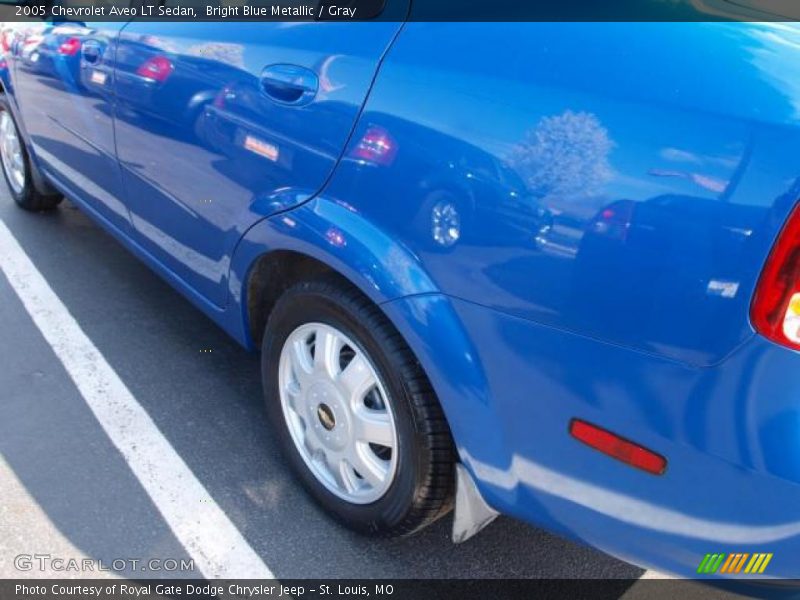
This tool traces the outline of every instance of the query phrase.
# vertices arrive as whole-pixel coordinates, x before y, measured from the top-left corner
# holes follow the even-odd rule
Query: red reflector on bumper
[[[652,474],[659,475],[664,473],[668,462],[664,457],[641,446],[618,436],[604,429],[584,421],[573,419],[570,424],[569,429],[570,434],[578,440],[603,453],[627,464]]]

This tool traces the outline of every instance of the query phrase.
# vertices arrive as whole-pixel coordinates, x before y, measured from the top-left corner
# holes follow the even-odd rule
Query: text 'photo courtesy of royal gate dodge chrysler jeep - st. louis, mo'
[[[800,31],[795,23],[458,23],[409,21],[262,23],[144,22],[36,22],[9,24],[3,36],[0,154],[10,193],[22,210],[54,210],[65,195],[245,347],[258,351],[270,423],[299,481],[331,516],[356,531],[383,536],[408,535],[454,510],[452,538],[463,542],[501,513],[576,539],[636,564],[693,577],[728,577],[732,571],[717,556],[763,556],[751,576],[800,578],[800,210]],[[405,15],[409,0],[390,0],[389,7]]]

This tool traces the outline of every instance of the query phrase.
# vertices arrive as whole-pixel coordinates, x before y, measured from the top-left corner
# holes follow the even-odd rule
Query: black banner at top
[[[415,21],[482,22],[486,21],[531,22],[681,22],[704,21],[800,21],[800,0],[455,0],[30,0],[0,0],[0,21],[14,22],[35,19],[55,21],[127,21],[131,20],[188,22],[195,21]]]

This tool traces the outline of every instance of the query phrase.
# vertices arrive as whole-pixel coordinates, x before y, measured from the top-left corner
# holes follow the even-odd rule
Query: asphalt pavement
[[[451,515],[409,539],[377,540],[356,535],[334,523],[306,495],[283,461],[263,406],[257,355],[247,352],[67,200],[53,213],[31,214],[17,209],[0,183],[0,220],[80,329],[150,420],[183,468],[180,476],[192,479],[191,494],[173,493],[172,508],[165,508],[154,489],[159,473],[148,479],[147,465],[137,467],[96,413],[63,356],[70,348],[43,334],[47,319],[37,324],[9,278],[0,276],[0,578],[55,576],[90,577],[98,575],[87,571],[67,573],[35,564],[21,571],[18,556],[41,554],[109,563],[120,558],[190,560],[198,551],[176,523],[213,505],[228,525],[277,578],[639,578],[645,571],[595,550],[510,519],[501,518],[468,542],[457,546],[450,542]],[[116,575],[146,577],[200,576],[196,569],[139,572],[127,567]]]

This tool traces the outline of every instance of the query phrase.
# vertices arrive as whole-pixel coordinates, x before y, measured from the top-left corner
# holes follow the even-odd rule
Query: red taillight
[[[170,75],[174,68],[173,64],[166,56],[154,56],[145,61],[136,71],[137,75],[158,82],[164,82]]]
[[[751,307],[751,320],[757,332],[775,342],[800,351],[800,205],[795,207],[772,249],[761,274]]]
[[[370,126],[350,154],[351,157],[371,163],[384,166],[388,166],[393,162],[397,152],[397,143],[389,133],[381,127],[375,126]]]
[[[75,37],[71,37],[66,40],[59,45],[58,49],[58,53],[62,55],[69,56],[74,56],[80,49],[81,45],[81,41]]]
[[[577,419],[572,419],[569,429],[570,434],[578,440],[597,450],[629,465],[655,475],[660,475],[664,473],[668,462],[664,457],[633,442],[627,440],[593,424]]]

